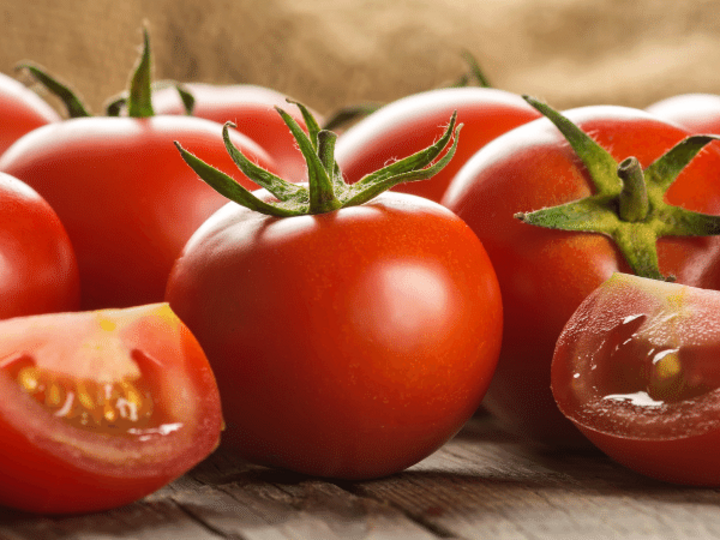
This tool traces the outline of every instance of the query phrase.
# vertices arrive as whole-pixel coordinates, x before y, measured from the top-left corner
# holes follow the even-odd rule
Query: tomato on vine
[[[381,193],[399,182],[432,178],[452,157],[457,144],[454,116],[441,138],[424,150],[373,173],[352,185],[345,183],[334,157],[335,133],[321,129],[305,107],[299,106],[310,132],[306,134],[287,112],[279,110],[307,161],[309,185],[294,184],[261,170],[228,143],[229,125],[222,132],[239,169],[266,189],[251,193],[180,146],[184,159],[203,179],[232,200],[200,227],[185,246],[168,279],[166,299],[198,338],[218,378],[227,428],[222,443],[250,461],[319,476],[352,479],[370,478],[395,473],[424,458],[453,436],[478,407],[494,370],[502,332],[502,307],[495,273],[480,242],[463,221],[434,201],[401,193]]]
[[[696,284],[719,244],[720,221],[720,190],[715,180],[720,172],[720,157],[710,136],[691,136],[689,132],[638,109],[606,106],[583,107],[560,114],[541,102],[526,98],[548,118],[538,119],[499,137],[475,154],[455,176],[442,202],[470,225],[483,243],[496,270],[502,292],[505,317],[503,344],[498,366],[483,405],[509,429],[535,441],[552,445],[584,443],[585,439],[559,411],[550,391],[550,367],[555,343],[567,320],[586,296],[618,270],[654,278],[673,276],[681,283]]]
[[[86,108],[67,87],[51,78],[38,66],[27,65],[30,72],[65,101],[71,118],[36,129],[19,139],[0,157],[0,170],[17,177],[32,187],[51,205],[62,221],[74,247],[80,272],[82,308],[125,307],[161,301],[170,268],[188,238],[203,221],[225,202],[224,198],[200,181],[177,154],[173,141],[181,137],[192,150],[217,166],[236,174],[219,135],[220,125],[209,120],[187,116],[153,115],[151,100],[149,39],[145,32],[145,46],[132,79],[127,106],[128,116],[90,116]],[[230,136],[251,158],[270,170],[275,170],[275,164],[262,148],[237,131]],[[237,174],[237,181],[257,188],[247,177]]]

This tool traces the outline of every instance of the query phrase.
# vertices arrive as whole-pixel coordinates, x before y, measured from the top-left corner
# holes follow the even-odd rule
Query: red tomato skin
[[[0,173],[0,206],[2,213],[0,220],[0,257],[2,261],[0,268],[0,320],[18,316],[73,310],[78,308],[80,296],[79,275],[74,251],[64,227],[53,209],[31,188],[19,180],[7,174]]]
[[[236,84],[218,85],[195,82],[182,84],[195,98],[193,116],[209,119],[223,124],[228,121],[233,122],[238,130],[260,145],[276,162],[278,174],[285,179],[292,182],[305,182],[307,178],[307,165],[289,129],[274,107],[279,107],[284,110],[305,129],[305,121],[297,108],[288,102],[288,96],[271,88],[247,84]],[[184,114],[185,111],[176,88],[164,88],[154,92],[152,100],[154,109],[157,114]],[[322,122],[320,115],[312,111],[315,118]]]
[[[199,339],[219,380],[227,428],[223,442],[251,461],[319,476],[350,479],[374,478],[398,472],[424,458],[453,436],[478,407],[494,370],[502,329],[501,301],[494,272],[480,243],[464,223],[436,203],[404,194],[386,193],[365,205],[319,215],[277,219],[255,215],[232,204],[218,211],[190,240],[169,278],[166,298]]]
[[[79,265],[81,285],[81,308],[86,309],[140,305],[162,300],[167,277],[174,260],[191,234],[209,216],[227,200],[200,180],[184,161],[173,142],[178,139],[186,148],[211,164],[225,171],[247,187],[258,188],[239,172],[223,145],[220,124],[203,119],[174,116],[157,116],[144,119],[95,117],[73,119],[39,128],[16,142],[0,159],[0,169],[26,182],[46,199],[61,219],[73,244]],[[272,172],[275,164],[261,148],[239,133],[231,133],[233,142],[252,159]]]
[[[540,117],[539,113],[518,95],[496,89],[472,87],[433,90],[412,95],[388,104],[351,127],[339,136],[336,146],[336,158],[347,181],[352,183],[395,160],[406,157],[429,146],[441,136],[453,111],[458,110],[458,123],[464,123],[456,152],[450,163],[430,180],[399,185],[393,190],[418,195],[439,202],[452,178],[464,163],[480,148],[498,136],[518,126]]]
[[[572,446],[585,444],[586,440],[558,410],[550,390],[550,368],[555,342],[567,321],[583,299],[616,271],[630,272],[613,242],[602,235],[551,230],[525,224],[513,217],[518,212],[525,212],[569,202],[590,195],[593,191],[586,171],[566,141],[549,120],[539,119],[500,137],[481,150],[458,172],[442,202],[473,229],[485,247],[495,268],[502,292],[505,318],[502,350],[496,372],[483,404],[507,429],[541,445]],[[632,155],[645,167],[689,133],[637,109],[607,106],[593,106],[566,111],[566,115],[620,161]],[[714,214],[720,213],[720,192],[715,184],[720,156],[714,148],[707,148],[679,176],[667,192],[666,201],[692,210]],[[695,238],[689,239],[661,238],[657,244],[661,271],[676,276],[679,282],[693,285],[712,250],[717,249],[718,238]]]
[[[649,373],[641,363],[647,351],[663,351],[663,336],[670,334],[673,348],[677,348],[686,382],[702,374],[698,380],[712,388],[717,385],[707,376],[717,374],[716,363],[719,296],[717,291],[696,288],[672,286],[677,290],[667,296],[648,279],[644,285],[638,278],[617,275],[588,296],[569,320],[558,340],[552,364],[551,376],[553,393],[560,408],[596,446],[616,461],[646,476],[683,485],[720,486],[720,460],[713,450],[720,441],[720,423],[716,412],[720,406],[720,396],[716,389],[677,401],[650,396],[658,402],[653,406],[630,405],[601,399],[608,395],[633,393],[649,383],[636,375]],[[622,348],[646,339],[650,344],[639,345],[629,353],[623,353]],[[642,315],[648,316],[647,331],[639,327]],[[619,377],[612,369],[623,370],[624,377]],[[630,321],[639,321],[631,330],[622,327],[634,324]],[[665,303],[659,310],[654,305]]]
[[[20,82],[0,72],[0,155],[16,140],[33,129],[55,122],[59,122],[62,118],[57,111],[37,94]]]
[[[173,331],[166,330],[168,308],[158,304],[131,308],[137,315],[136,325],[127,341],[148,355],[168,379],[162,392],[156,387],[160,383],[155,379],[155,390],[167,400],[184,400],[171,405],[185,412],[182,429],[163,435],[150,435],[146,440],[116,437],[68,426],[44,409],[42,405],[21,390],[17,382],[0,368],[0,432],[3,441],[0,464],[0,505],[35,513],[58,514],[76,514],[113,509],[135,501],[155,491],[181,475],[210,454],[218,445],[222,423],[220,400],[214,376],[196,339],[177,318],[172,319]],[[38,343],[32,326],[34,318],[18,318],[8,322],[25,331],[28,355]],[[92,312],[76,312],[71,314],[51,314],[58,319],[70,316],[70,321],[94,316]],[[73,363],[73,358],[63,357],[63,361]],[[107,357],[108,362],[124,360]],[[0,322],[0,333],[6,328]]]
[[[720,132],[720,96],[712,94],[693,93],[695,94],[682,94],[664,99],[653,104],[646,108],[648,112],[658,117],[679,125],[691,132],[701,134],[715,134]]]

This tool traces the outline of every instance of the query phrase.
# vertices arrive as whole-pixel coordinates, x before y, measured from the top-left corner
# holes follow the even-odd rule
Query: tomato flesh
[[[165,303],[126,309],[54,314],[10,319],[0,323],[0,333],[3,337],[0,371],[0,436],[4,441],[0,453],[0,504],[31,511],[53,513],[77,513],[112,508],[137,500],[172,480],[206,457],[218,444],[222,422],[219,398],[214,378],[200,345]]]
[[[552,391],[560,409],[592,442],[614,459],[646,475],[678,483],[698,485],[720,485],[720,459],[710,459],[706,456],[720,439],[720,422],[717,411],[720,406],[720,316],[720,292],[651,280],[617,273],[602,285],[581,304],[559,337],[552,364]]]

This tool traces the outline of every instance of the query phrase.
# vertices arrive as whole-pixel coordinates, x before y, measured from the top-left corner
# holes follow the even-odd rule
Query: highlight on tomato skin
[[[614,460],[644,475],[669,482],[687,485],[720,486],[720,458],[715,450],[720,442],[720,292],[619,273],[615,273],[583,302],[568,322],[558,340],[552,364],[552,392],[561,412],[574,423],[589,440]]]
[[[223,423],[218,390],[213,374],[199,343],[166,303],[131,308],[63,313],[14,318],[0,322],[0,441],[0,505],[31,512],[57,514],[80,513],[111,509],[136,501],[179,477],[210,454],[218,445]]]

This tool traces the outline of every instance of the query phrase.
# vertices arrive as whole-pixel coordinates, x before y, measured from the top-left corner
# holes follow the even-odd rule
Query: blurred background
[[[97,114],[106,99],[124,89],[142,42],[141,28],[145,22],[149,28],[155,65],[155,79],[225,83],[250,83],[273,87],[324,113],[358,101],[387,101],[454,81],[467,67],[460,53],[466,49],[474,55],[493,87],[538,96],[559,109],[602,102],[642,107],[667,96],[688,92],[720,92],[720,0],[672,2],[665,0],[452,0],[260,0],[60,0],[3,0],[0,10],[0,71],[12,75],[19,60],[33,60],[74,86]]]

